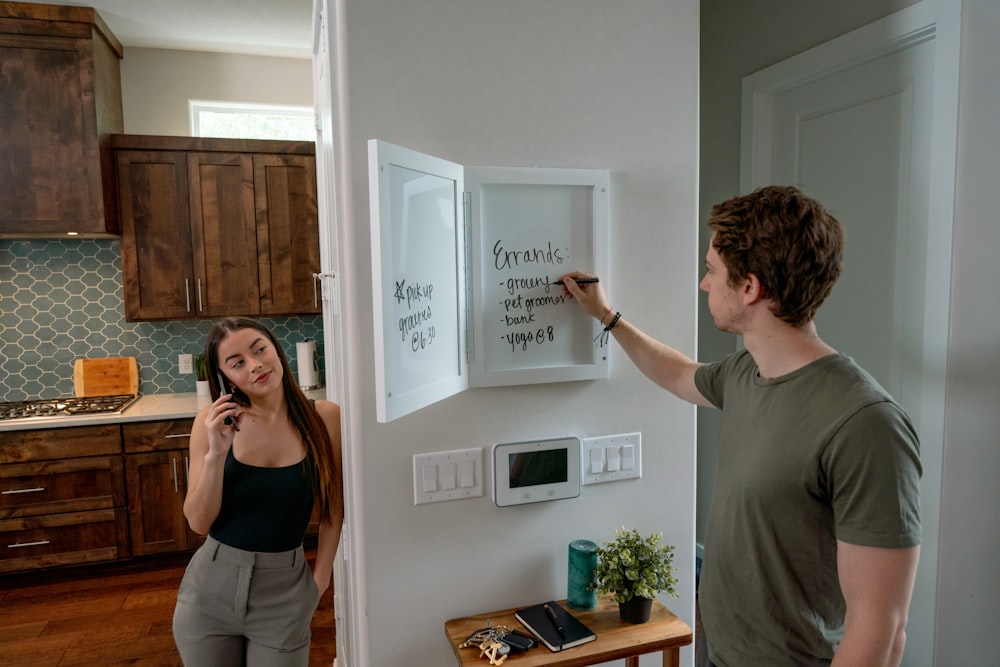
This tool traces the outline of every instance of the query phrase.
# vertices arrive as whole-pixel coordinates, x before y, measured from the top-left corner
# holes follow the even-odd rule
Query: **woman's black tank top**
[[[302,544],[313,506],[313,488],[308,477],[307,459],[293,465],[284,467],[257,467],[244,464],[237,460],[230,447],[224,467],[222,503],[219,513],[210,530],[210,536],[225,544],[248,551],[277,552],[295,549]]]

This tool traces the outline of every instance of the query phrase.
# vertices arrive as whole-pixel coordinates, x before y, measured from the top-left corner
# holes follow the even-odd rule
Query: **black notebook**
[[[545,603],[518,610],[514,617],[552,651],[556,652],[592,641],[596,639],[596,634],[581,622],[555,602],[550,601]]]

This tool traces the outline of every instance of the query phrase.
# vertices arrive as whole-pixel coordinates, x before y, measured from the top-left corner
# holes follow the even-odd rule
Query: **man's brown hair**
[[[708,225],[714,232],[712,243],[727,268],[729,284],[734,285],[752,273],[757,277],[776,317],[794,326],[802,326],[813,319],[818,309],[830,293],[841,272],[845,238],[844,228],[820,203],[791,186],[766,186],[746,195],[734,197],[713,207]]]

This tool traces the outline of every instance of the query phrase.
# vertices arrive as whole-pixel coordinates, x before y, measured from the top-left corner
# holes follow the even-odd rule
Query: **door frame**
[[[944,449],[945,385],[947,359],[958,137],[958,101],[962,0],[925,0],[744,78],[742,86],[740,173],[740,192],[748,192],[771,181],[773,103],[776,95],[931,39],[935,42],[928,201],[928,233],[922,351],[925,380],[919,397],[920,412],[916,427],[920,435],[924,473],[922,482],[923,546],[910,615],[910,628],[904,665],[932,664],[937,608],[937,573],[942,470]]]
[[[335,663],[338,667],[368,666],[370,660],[364,537],[362,473],[360,439],[361,401],[347,397],[358,397],[358,360],[347,355],[354,335],[349,323],[357,317],[352,295],[357,290],[352,283],[355,274],[347,248],[352,248],[354,233],[349,221],[352,204],[347,149],[341,142],[346,113],[346,33],[345,8],[342,0],[313,0],[313,77],[317,138],[317,205],[320,223],[321,273],[317,276],[322,292],[322,310],[327,398],[341,406],[342,472],[345,518],[333,571],[334,591],[334,616],[337,627],[337,655]]]

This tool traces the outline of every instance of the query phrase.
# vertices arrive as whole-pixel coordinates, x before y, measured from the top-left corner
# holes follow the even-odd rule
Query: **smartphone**
[[[219,382],[220,391],[220,395],[228,393],[232,393],[227,388],[225,381],[225,377],[221,370],[217,370],[217,378]],[[239,427],[231,416],[226,416],[223,423],[228,426],[234,426],[235,430],[239,431]]]

